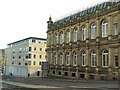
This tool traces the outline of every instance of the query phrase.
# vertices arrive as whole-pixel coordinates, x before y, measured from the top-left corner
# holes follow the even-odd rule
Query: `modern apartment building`
[[[120,27],[120,1],[115,1],[117,2],[104,2],[90,7],[76,13],[72,14],[57,21],[53,22],[51,17],[50,17],[48,22],[47,41],[47,50],[46,48],[47,54],[47,60],[49,63],[50,68],[49,72],[49,76],[54,76],[67,78],[86,79],[107,80],[115,80],[120,79]]]
[[[8,48],[5,49],[5,74],[7,75],[24,76],[42,76],[42,71],[41,66],[42,62],[46,62],[46,51],[45,53],[46,45],[46,39],[33,37],[28,37],[30,38],[26,38],[22,40],[21,40],[8,44]]]

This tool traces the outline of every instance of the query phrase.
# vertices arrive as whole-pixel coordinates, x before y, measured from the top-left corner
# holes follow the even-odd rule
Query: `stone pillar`
[[[80,25],[79,23],[77,28],[78,32],[78,41],[80,41]]]
[[[82,27],[81,29],[82,26],[80,24],[79,29],[80,29],[79,32],[79,40],[82,41]]]
[[[96,55],[97,63],[97,67],[101,67],[102,65],[102,60],[101,55],[99,51],[99,49],[100,51],[99,46],[97,46]]]
[[[87,19],[86,24],[86,28],[87,32],[86,30],[87,35],[86,33],[87,37],[85,38],[90,38],[90,34],[89,36],[90,32],[89,27],[89,21]]]
[[[108,66],[111,67],[115,66],[114,65],[114,60],[112,56],[113,56],[112,52],[112,48],[109,48],[109,61],[107,62],[109,62]]]
[[[50,59],[51,64],[54,64],[53,57],[53,52],[51,52],[51,61]]]
[[[74,40],[74,28],[75,27],[71,26],[70,31],[70,42],[73,42]]]
[[[78,81],[79,77],[78,66],[77,68],[76,66],[76,78]]]
[[[82,66],[82,57],[81,50],[80,50],[78,62],[79,62],[79,66]]]
[[[108,74],[108,80],[112,80],[112,70],[113,69],[109,68],[108,69],[109,74],[108,72],[109,76]]]
[[[98,66],[97,68],[96,66],[96,75],[95,79],[98,80],[100,80],[100,76],[98,72],[99,70]]]
[[[80,55],[79,50],[78,48],[77,55],[77,66],[80,66]]]
[[[89,51],[89,47],[86,47],[86,66],[88,66],[89,68],[90,64],[90,58]]]
[[[60,65],[60,54],[57,50],[57,65]]]
[[[100,37],[101,30],[100,29],[100,24],[99,17],[96,18],[97,23],[96,27],[97,25],[97,35],[95,36]]]
[[[111,15],[109,15],[108,20],[108,40],[112,40],[113,29],[113,25]]]
[[[86,67],[85,70],[85,79],[89,79],[89,74],[86,72],[88,71],[88,67]]]

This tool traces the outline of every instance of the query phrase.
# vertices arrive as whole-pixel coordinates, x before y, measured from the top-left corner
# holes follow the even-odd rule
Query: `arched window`
[[[64,54],[60,53],[60,65],[64,64],[63,63],[63,55]]]
[[[66,54],[66,65],[69,65],[70,63],[70,53],[68,51]]]
[[[73,54],[73,65],[76,66],[77,64],[77,53],[75,51]]]
[[[91,53],[91,66],[95,67],[97,63],[96,60],[96,53],[97,52],[93,51]]]
[[[82,40],[86,40],[86,36],[87,34],[86,27],[85,26],[82,26]]]
[[[84,50],[82,53],[82,66],[85,66],[86,64],[86,54]]]
[[[70,41],[70,31],[68,30],[66,34],[66,42],[69,43]]]
[[[75,29],[74,32],[74,41],[75,43],[78,39],[78,30]]]
[[[91,39],[95,39],[97,34],[96,24],[94,22],[91,26]]]
[[[57,63],[57,56],[58,55],[54,54],[54,65],[58,64]]]
[[[58,42],[58,37],[56,33],[55,32],[54,39],[54,44],[57,44]]]
[[[108,21],[106,20],[105,19],[102,23],[102,37],[107,37],[108,35]]]
[[[107,60],[109,60],[108,55],[108,51],[107,50],[103,50],[102,55],[102,66],[104,67],[108,66],[109,61]]]
[[[64,41],[64,35],[62,31],[60,34],[60,43],[61,45]]]

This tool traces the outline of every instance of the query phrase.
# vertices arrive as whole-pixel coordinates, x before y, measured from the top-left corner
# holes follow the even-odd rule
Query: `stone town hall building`
[[[47,50],[46,48],[47,54],[47,59],[49,63],[50,69],[49,67],[48,75],[66,78],[86,79],[107,80],[118,80],[120,75],[120,1],[116,1],[118,2],[106,2],[96,5],[74,14],[66,17],[57,21],[53,22],[51,17],[50,17],[48,22],[47,41]]]

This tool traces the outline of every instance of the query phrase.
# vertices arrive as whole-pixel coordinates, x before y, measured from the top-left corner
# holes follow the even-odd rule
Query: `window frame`
[[[96,67],[97,63],[96,53],[97,52],[93,51],[91,53],[91,65],[92,67]],[[93,59],[94,56],[94,61]]]
[[[86,52],[84,50],[82,53],[82,66],[86,66]]]
[[[66,54],[66,64],[67,66],[70,65],[70,53],[68,51]]]
[[[97,27],[95,23],[92,23],[91,26],[91,39],[95,39],[97,36]]]
[[[83,25],[82,28],[82,40],[86,40],[87,38],[87,30],[85,25]]]
[[[107,20],[103,20],[102,23],[102,37],[108,37],[108,31],[109,27],[108,26],[109,24]]]
[[[109,53],[108,50],[103,50],[102,53],[102,67],[108,67],[109,65]],[[106,53],[107,51],[108,53]]]

